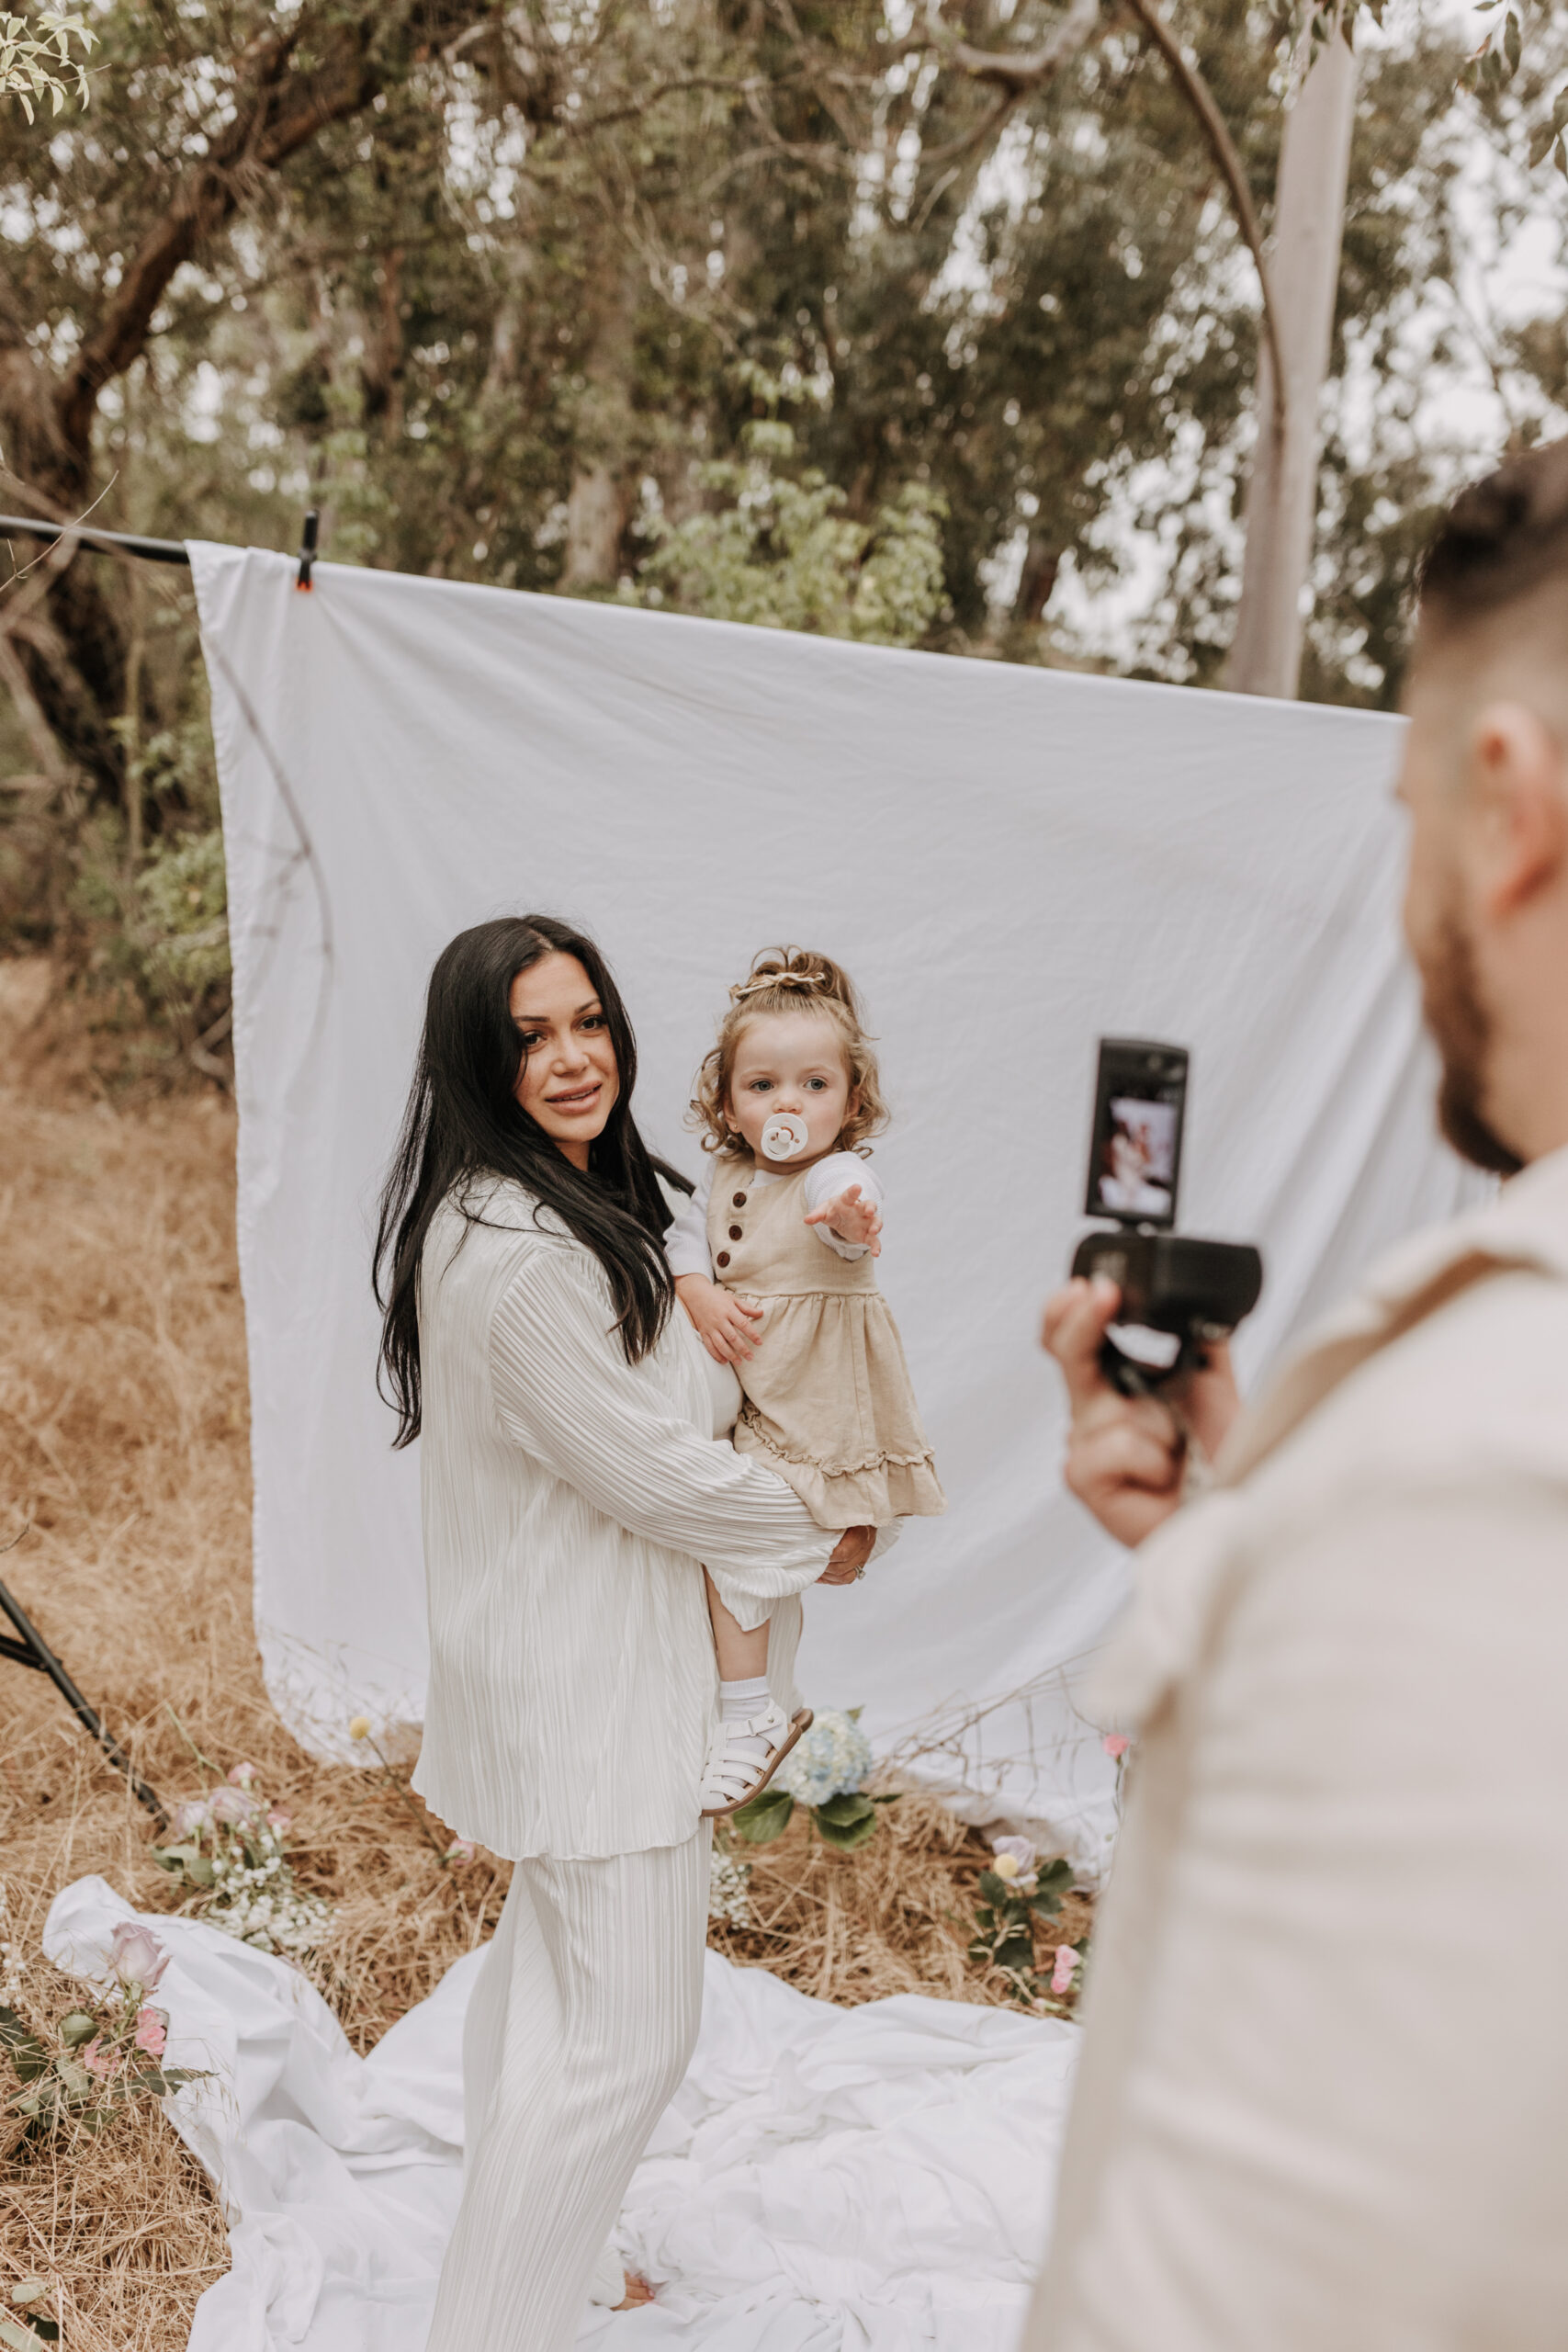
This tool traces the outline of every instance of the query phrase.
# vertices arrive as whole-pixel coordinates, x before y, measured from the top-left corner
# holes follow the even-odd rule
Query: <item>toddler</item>
[[[859,1155],[886,1121],[875,1059],[848,977],[825,956],[785,948],[758,956],[747,979],[730,990],[731,1003],[700,1073],[693,1110],[713,1164],[665,1238],[678,1295],[710,1355],[735,1369],[745,1397],[732,1440],[738,1451],[758,1454],[795,1489],[823,1529],[886,1528],[905,1516],[940,1514],[946,1507],[908,1380],[898,1333],[874,1278],[882,1222],[882,1187]],[[721,1679],[721,1721],[704,1779],[703,1816],[729,1815],[762,1789],[812,1720],[808,1709],[786,1716],[767,1690],[768,1627],[743,1631],[708,1581],[708,1597]]]

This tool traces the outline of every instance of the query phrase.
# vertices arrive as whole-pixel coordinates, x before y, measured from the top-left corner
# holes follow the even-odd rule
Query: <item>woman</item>
[[[485,922],[456,938],[434,965],[414,1086],[382,1205],[376,1257],[385,1380],[399,1415],[398,1444],[420,1436],[432,1674],[416,1787],[446,1823],[517,1865],[468,2012],[464,2050],[467,2162],[463,2201],[442,2275],[429,2352],[569,2352],[590,2297],[616,2302],[626,2289],[604,2255],[631,2170],[691,2056],[700,2009],[709,1845],[697,1798],[716,1689],[701,1562],[739,1619],[753,1626],[811,1581],[850,1581],[870,1550],[870,1532],[824,1535],[782,1480],[714,1441],[708,1362],[674,1299],[660,1239],[673,1208],[630,1114],[636,1045],[615,985],[592,943],[559,922],[536,917]],[[788,1691],[799,1604],[779,1612],[775,1688]]]

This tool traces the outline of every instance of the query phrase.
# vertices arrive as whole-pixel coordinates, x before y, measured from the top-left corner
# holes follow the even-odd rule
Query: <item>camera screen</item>
[[[1175,1222],[1188,1062],[1186,1050],[1142,1040],[1101,1040],[1094,1127],[1085,1213],[1126,1223],[1168,1226]]]

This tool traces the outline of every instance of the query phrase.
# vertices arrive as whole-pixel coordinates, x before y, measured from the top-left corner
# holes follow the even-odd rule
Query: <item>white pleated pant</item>
[[[463,2199],[443,2267],[427,2352],[570,2352],[587,2312],[591,2280],[630,2177],[656,2121],[682,2078],[697,2035],[701,2007],[711,1836],[706,1825],[686,1844],[591,1860],[521,1860],[468,2008],[464,2041],[466,2155]]]

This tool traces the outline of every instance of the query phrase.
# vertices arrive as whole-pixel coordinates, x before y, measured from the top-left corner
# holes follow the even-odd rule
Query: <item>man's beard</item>
[[[1433,959],[1422,967],[1425,1019],[1444,1066],[1438,1103],[1438,1122],[1443,1135],[1460,1155],[1478,1168],[1506,1177],[1517,1173],[1525,1163],[1485,1121],[1481,1109],[1492,1023],[1480,993],[1472,941],[1451,910],[1442,921]]]

